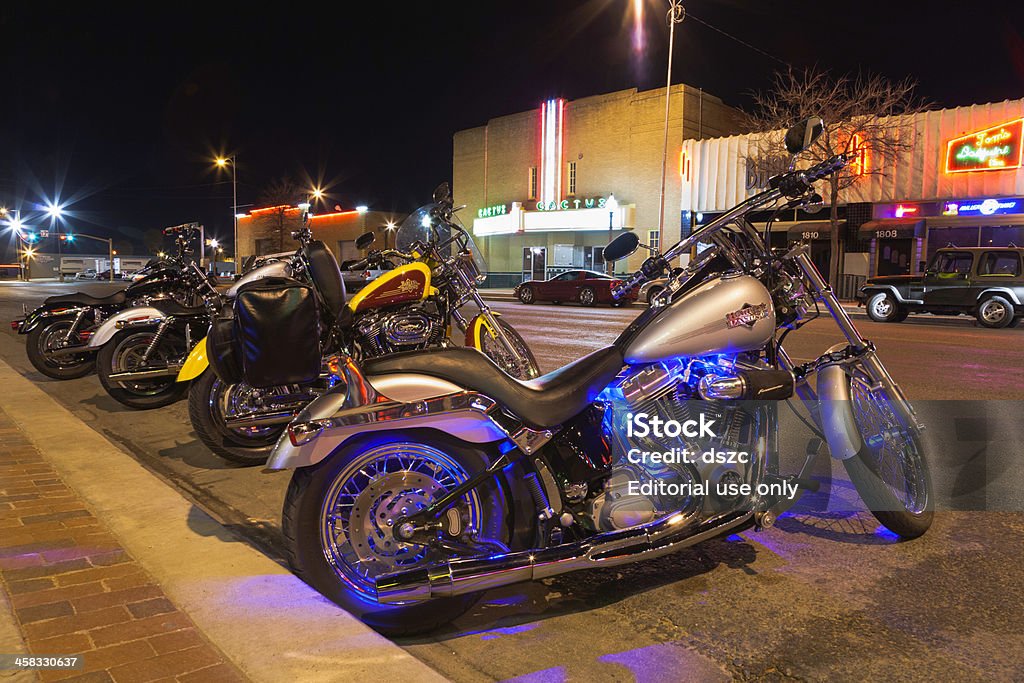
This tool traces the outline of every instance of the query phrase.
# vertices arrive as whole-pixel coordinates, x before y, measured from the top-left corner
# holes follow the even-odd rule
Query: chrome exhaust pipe
[[[92,348],[88,348],[83,343],[82,345],[63,347],[55,349],[50,349],[45,352],[45,355],[50,356],[61,357],[71,355],[93,353],[98,349]]]
[[[256,413],[251,413],[240,415],[236,417],[225,419],[225,426],[232,429],[260,427],[280,425],[285,425],[291,422],[301,406],[294,411],[282,411],[264,414]]]
[[[135,381],[167,377],[176,377],[179,373],[181,369],[182,365],[172,365],[164,368],[157,368],[149,370],[129,371],[125,372],[113,373],[107,377],[109,380],[114,382]]]
[[[602,533],[580,542],[548,548],[514,552],[491,557],[461,559],[416,569],[378,576],[375,580],[378,603],[385,604],[421,601],[438,597],[449,597],[487,590],[520,582],[543,579],[583,569],[611,567],[664,555],[728,532],[752,520],[754,513],[750,511],[737,511],[721,514],[701,522],[696,522],[697,511],[686,514],[678,513],[632,528]]]

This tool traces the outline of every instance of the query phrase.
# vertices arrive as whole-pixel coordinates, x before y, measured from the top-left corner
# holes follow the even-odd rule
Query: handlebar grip
[[[369,264],[369,259],[364,259],[348,266],[346,270],[351,271],[355,271],[362,270],[366,269]]]

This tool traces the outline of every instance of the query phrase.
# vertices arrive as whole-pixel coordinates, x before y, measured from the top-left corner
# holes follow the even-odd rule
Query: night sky
[[[484,124],[491,117],[531,109],[548,96],[579,97],[633,87],[646,89],[663,85],[667,44],[666,1],[645,0],[644,44],[634,40],[634,0],[548,0],[544,2],[408,2],[311,4],[283,3],[272,13],[252,13],[259,5],[199,11],[154,8],[145,2],[128,11],[103,10],[96,4],[6,3],[0,11],[3,92],[0,110],[0,203],[20,208],[29,224],[47,199],[67,202],[71,229],[142,243],[144,231],[193,220],[203,221],[209,234],[228,238],[231,228],[231,176],[211,170],[214,155],[238,154],[239,205],[255,203],[267,183],[282,176],[328,188],[328,203],[406,212],[428,200],[432,187],[451,176],[451,137],[455,130]],[[817,66],[839,73],[862,68],[897,79],[910,75],[920,82],[919,94],[942,107],[1024,97],[1024,13],[1021,3],[865,2],[755,2],[748,0],[690,0],[684,4],[691,15],[678,29],[673,81],[699,86],[735,106],[749,106],[750,92],[767,88],[777,68]],[[706,26],[703,21],[780,59],[773,60]]]

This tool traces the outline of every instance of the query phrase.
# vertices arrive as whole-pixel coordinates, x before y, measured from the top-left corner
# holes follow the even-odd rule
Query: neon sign
[[[1024,132],[1024,118],[1013,121],[953,139],[947,142],[946,163],[946,173],[995,170],[1004,170],[1020,168],[1022,164],[1022,150],[1021,139]]]
[[[478,218],[487,218],[507,214],[508,210],[508,206],[505,203],[500,205],[494,205],[478,209]]]
[[[538,211],[557,211],[587,209],[591,209],[596,208],[600,209],[605,208],[607,199],[604,197],[593,197],[595,198],[577,199],[564,199],[559,202],[550,201],[546,203],[542,201],[537,203],[536,207]]]
[[[546,101],[541,108],[541,201],[546,205],[558,201],[561,196],[561,177],[564,99],[552,99]]]
[[[986,216],[1019,212],[1022,203],[1021,199],[1009,199],[1005,200],[990,198],[982,201],[971,200],[964,202],[945,202],[943,206],[943,215],[950,216],[969,216],[982,215]]]
[[[919,207],[915,206],[906,206],[901,204],[896,207],[894,212],[895,218],[902,218],[908,215],[915,214],[919,212]]]

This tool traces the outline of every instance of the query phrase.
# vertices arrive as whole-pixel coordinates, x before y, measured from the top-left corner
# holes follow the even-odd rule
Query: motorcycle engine
[[[698,510],[701,519],[742,507],[749,497],[735,493],[735,487],[745,483],[755,487],[761,471],[766,440],[766,406],[744,401],[705,401],[698,392],[699,381],[706,373],[719,375],[724,371],[712,360],[679,360],[653,364],[632,370],[605,392],[606,405],[604,429],[612,444],[613,468],[600,493],[586,500],[584,513],[596,531],[621,529],[645,523],[672,512]],[[714,437],[660,436],[628,436],[629,417],[645,414],[649,424],[655,416],[663,422],[698,423],[703,413],[705,421],[714,421]],[[739,453],[747,453],[746,463],[735,456]],[[713,450],[714,456],[704,457]],[[644,456],[645,452],[659,455]]]
[[[355,326],[356,336],[355,341],[365,357],[373,357],[402,351],[417,350],[440,344],[445,336],[444,323],[433,304],[426,303],[406,306],[388,311],[371,311],[357,321]]]

